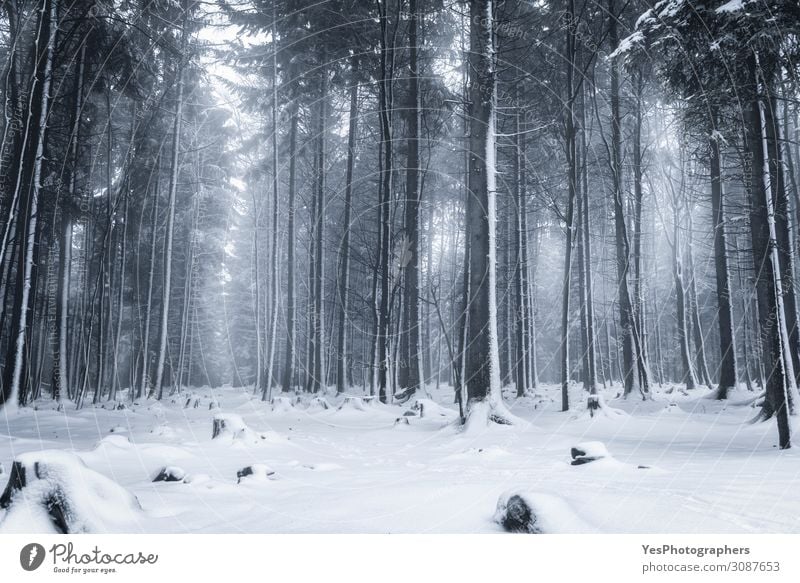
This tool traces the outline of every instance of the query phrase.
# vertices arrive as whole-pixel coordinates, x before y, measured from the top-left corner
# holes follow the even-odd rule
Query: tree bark
[[[485,400],[496,391],[499,400],[500,379],[497,328],[496,292],[495,187],[495,162],[494,107],[495,79],[493,33],[493,0],[470,0],[470,40],[469,69],[472,75],[470,85],[469,190],[467,195],[472,201],[468,206],[467,223],[469,258],[469,285],[467,306],[468,330],[466,347],[465,378],[468,398],[467,406],[470,416],[477,404]]]
[[[159,335],[159,345],[155,381],[152,391],[156,393],[158,399],[162,399],[163,391],[163,381],[168,339],[168,326],[171,291],[173,245],[174,235],[174,225],[180,161],[180,153],[184,92],[184,73],[188,35],[188,8],[184,0],[181,40],[181,52],[178,65],[175,113],[172,134],[172,147],[168,204],[164,254],[164,268]]]
[[[718,305],[718,320],[721,358],[719,372],[719,382],[716,394],[717,399],[727,399],[728,391],[736,387],[737,377],[736,349],[732,310],[730,275],[728,264],[727,243],[724,204],[724,191],[721,173],[721,159],[719,137],[715,131],[709,140],[710,152],[709,162],[711,181],[712,219],[716,284],[716,293]]]
[[[417,0],[409,0],[409,97],[407,128],[407,156],[405,218],[405,234],[406,240],[404,274],[404,297],[403,301],[405,326],[401,329],[401,353],[399,365],[398,389],[406,399],[421,389],[422,373],[420,332],[421,328],[419,283],[420,269],[420,249],[419,216],[421,194],[420,189],[419,120],[420,114],[419,71],[417,39]]]
[[[347,366],[347,337],[346,333],[348,318],[350,275],[350,234],[352,218],[352,203],[353,177],[356,149],[356,142],[358,127],[358,57],[354,54],[351,58],[351,76],[348,145],[345,182],[343,236],[340,252],[341,256],[338,280],[338,299],[339,303],[337,341],[337,372],[336,379],[337,393],[343,393],[348,385]]]

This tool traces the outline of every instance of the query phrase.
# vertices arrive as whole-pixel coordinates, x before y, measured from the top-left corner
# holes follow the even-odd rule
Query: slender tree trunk
[[[390,329],[390,259],[391,219],[390,208],[393,177],[392,158],[392,135],[391,131],[392,85],[390,61],[393,56],[393,46],[390,39],[388,27],[388,0],[376,0],[380,15],[380,28],[381,38],[380,43],[381,57],[379,85],[379,105],[381,132],[381,145],[383,160],[380,174],[381,192],[379,205],[381,226],[380,241],[380,267],[381,273],[378,332],[377,337],[378,391],[380,401],[385,403],[387,399],[387,391],[389,379],[388,344]]]
[[[687,390],[694,390],[697,385],[696,375],[690,353],[689,340],[687,329],[686,299],[683,274],[683,254],[681,234],[682,225],[679,208],[683,208],[683,201],[674,200],[673,205],[673,274],[676,296],[676,313],[680,354],[682,366],[680,381],[686,384]],[[683,196],[683,185],[681,185],[681,199]],[[684,172],[683,165],[679,171]]]
[[[337,345],[337,372],[336,379],[337,393],[343,393],[348,385],[347,370],[347,337],[346,332],[348,320],[350,273],[350,234],[352,218],[352,203],[353,175],[356,151],[356,142],[358,127],[358,57],[354,54],[351,58],[351,78],[347,160],[346,165],[344,209],[343,238],[340,251],[342,258],[339,267],[339,282],[338,299],[339,303]]]
[[[262,396],[262,400],[268,400],[274,383],[274,367],[277,339],[277,329],[280,301],[280,281],[278,264],[280,199],[279,194],[279,176],[278,103],[277,24],[277,15],[275,3],[273,5],[272,40],[273,44],[272,59],[272,162],[273,169],[272,180],[273,201],[272,206],[272,244],[270,264],[270,280],[271,308],[268,344],[266,384]]]
[[[619,330],[621,334],[622,354],[622,376],[625,396],[629,395],[638,386],[638,379],[634,341],[634,316],[628,277],[630,256],[630,248],[625,221],[624,195],[622,185],[622,145],[619,77],[617,56],[611,59],[611,82],[610,95],[612,132],[611,147],[612,187],[616,247],[616,256],[619,320]],[[617,11],[614,0],[608,1],[609,22],[609,41],[611,46],[617,46],[619,42],[617,23]]]
[[[719,137],[715,130],[709,141],[712,211],[716,284],[716,293],[718,305],[718,318],[721,358],[719,372],[719,383],[716,395],[718,399],[726,399],[729,390],[736,387],[737,381],[736,347],[733,320],[730,277],[728,263],[726,230],[724,208],[724,193],[721,172],[721,159]]]
[[[76,67],[74,92],[75,100],[73,109],[69,148],[70,167],[67,183],[66,201],[61,205],[62,217],[59,246],[58,297],[56,319],[58,341],[56,354],[54,359],[53,391],[55,399],[60,401],[62,396],[70,394],[69,379],[68,341],[69,331],[69,304],[72,250],[72,237],[73,229],[71,207],[75,204],[77,167],[78,163],[78,148],[80,141],[80,114],[83,104],[83,92],[86,49],[85,43],[81,48]]]
[[[404,316],[405,325],[401,332],[401,353],[399,365],[399,389],[405,399],[421,389],[422,376],[420,331],[421,329],[419,281],[420,271],[420,249],[419,216],[421,194],[420,189],[419,119],[420,115],[419,70],[417,40],[417,0],[409,0],[409,100],[407,126],[408,137],[407,142],[406,194],[405,209],[405,238],[406,244],[404,262]]]
[[[591,226],[590,211],[590,202],[588,176],[588,152],[586,136],[586,108],[585,83],[581,83],[581,97],[580,120],[581,125],[580,138],[580,148],[583,153],[582,159],[583,163],[579,170],[582,184],[583,210],[580,227],[582,234],[583,254],[585,264],[584,268],[585,292],[587,342],[587,361],[589,373],[588,382],[589,397],[593,404],[588,405],[591,411],[598,401],[598,375],[594,304],[594,290],[592,268]]]
[[[298,107],[295,95],[292,95],[289,134],[289,179],[288,190],[286,266],[287,280],[286,340],[285,358],[282,387],[285,392],[291,391],[294,373],[296,346],[296,319],[297,303],[295,287],[295,249],[296,179],[297,133],[299,120]]]
[[[308,391],[316,393],[324,387],[326,381],[324,355],[325,340],[324,317],[324,264],[325,184],[325,150],[327,83],[327,72],[323,70],[322,86],[318,105],[316,135],[316,152],[314,198],[311,217],[313,233],[313,254],[310,270],[312,296],[310,310],[309,361],[310,359]]]
[[[565,113],[565,128],[567,175],[567,208],[565,218],[565,246],[562,291],[561,328],[561,411],[568,411],[570,407],[569,396],[569,386],[571,373],[569,352],[570,338],[570,302],[572,259],[574,232],[574,207],[576,196],[578,175],[577,170],[577,148],[574,109],[575,90],[573,81],[576,64],[575,34],[577,30],[575,26],[575,11],[574,0],[569,0],[568,5],[570,24],[567,28],[566,44],[567,48],[566,74],[567,94]]]
[[[693,242],[693,226],[692,213],[688,212],[687,239],[687,246],[686,250],[687,266],[689,273],[688,292],[691,324],[695,349],[695,356],[696,368],[699,374],[700,379],[704,385],[712,388],[713,384],[707,363],[704,336],[699,314],[699,310],[696,280],[696,272],[694,263]]]
[[[780,267],[773,202],[770,190],[767,146],[765,138],[764,118],[762,111],[758,57],[754,54],[747,60],[753,87],[745,118],[746,165],[744,174],[750,199],[750,218],[752,247],[756,278],[758,316],[766,380],[766,398],[762,407],[762,417],[768,418],[775,414],[777,420],[780,449],[786,449],[791,446],[788,412],[788,395],[789,383],[793,381],[792,360],[784,348],[782,328],[785,328]]]
[[[164,270],[159,333],[159,344],[155,382],[152,390],[156,393],[159,401],[163,394],[163,382],[168,340],[168,326],[171,291],[174,224],[180,164],[180,153],[184,92],[184,70],[186,57],[188,36],[188,9],[185,0],[183,4],[183,23],[181,37],[181,51],[178,64],[175,115],[172,134],[172,147],[168,204],[164,254]]]
[[[524,396],[530,386],[529,355],[529,332],[528,311],[529,305],[527,275],[527,237],[526,204],[523,139],[520,109],[518,105],[515,116],[515,149],[513,158],[515,214],[516,221],[514,237],[514,251],[513,255],[515,259],[514,282],[515,305],[517,310],[515,331],[517,356],[515,370],[515,379],[518,398]],[[515,96],[519,100],[519,92],[518,87]]]
[[[789,226],[790,211],[788,194],[786,190],[782,143],[784,138],[781,134],[777,110],[777,99],[774,89],[765,85],[765,91],[763,112],[767,158],[768,179],[771,192],[775,223],[777,249],[780,265],[780,273],[783,292],[783,301],[788,339],[785,349],[791,357],[795,385],[800,377],[800,336],[794,280],[794,256]],[[793,391],[788,394],[791,401]]]

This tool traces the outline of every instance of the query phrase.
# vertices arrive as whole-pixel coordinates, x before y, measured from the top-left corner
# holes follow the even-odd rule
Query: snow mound
[[[412,410],[417,412],[421,418],[439,418],[443,420],[451,421],[457,419],[459,414],[455,411],[442,406],[430,399],[420,398],[422,399],[417,399],[412,407]]]
[[[279,413],[288,413],[294,411],[294,406],[290,398],[282,396],[272,398],[271,403],[272,411]]]
[[[611,457],[606,447],[602,442],[596,441],[589,441],[580,443],[571,448],[571,454],[572,460],[571,465],[581,465],[592,462],[597,460]]]
[[[314,397],[308,404],[306,411],[310,413],[322,411],[330,409],[330,406],[326,399],[322,397]]]
[[[150,428],[150,433],[155,436],[172,440],[174,440],[178,438],[177,434],[173,428],[167,425],[158,425]]]
[[[466,422],[463,430],[466,435],[475,435],[485,432],[490,426],[499,427],[509,427],[513,425],[525,427],[528,423],[511,413],[507,408],[499,395],[491,394],[487,399],[473,402],[469,405]]]
[[[210,475],[206,473],[197,473],[195,474],[191,474],[187,476],[183,480],[185,484],[193,484],[197,485],[209,482],[212,479]]]
[[[275,471],[265,464],[253,464],[237,471],[237,483],[241,483],[244,481],[266,481],[275,478]]]
[[[7,486],[0,499],[0,507],[9,510],[0,526],[1,532],[27,532],[36,531],[66,533],[99,533],[125,529],[124,525],[137,520],[141,512],[141,507],[136,497],[112,480],[88,468],[78,456],[64,451],[47,450],[19,455],[14,461]]]
[[[103,438],[96,444],[93,451],[95,452],[121,450],[130,450],[133,446],[129,438],[123,435],[115,434]]]
[[[508,532],[534,534],[587,533],[596,532],[593,528],[583,521],[574,511],[565,500],[552,495],[512,490],[501,495],[498,500],[493,520]]]
[[[344,469],[341,465],[335,463],[329,462],[322,462],[315,464],[304,464],[302,467],[306,469],[325,472],[330,471],[334,471]]]

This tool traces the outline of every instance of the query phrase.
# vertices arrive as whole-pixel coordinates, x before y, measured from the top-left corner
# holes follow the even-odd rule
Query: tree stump
[[[571,454],[572,460],[571,465],[575,466],[585,464],[605,458],[610,457],[608,452],[604,444],[597,441],[580,443],[571,448]]]
[[[514,494],[507,497],[502,495],[498,501],[497,510],[495,516],[496,521],[508,532],[517,533],[536,534],[540,534],[542,531],[537,523],[537,517],[531,505],[519,494]]]
[[[151,482],[182,482],[186,476],[186,472],[182,468],[174,466],[166,466],[161,469]]]
[[[237,471],[237,483],[241,483],[244,479],[265,480],[271,479],[275,474],[275,472],[265,464],[252,464]]]

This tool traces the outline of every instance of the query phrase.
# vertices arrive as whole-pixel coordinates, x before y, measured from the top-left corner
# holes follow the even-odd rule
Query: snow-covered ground
[[[137,497],[142,509],[126,509],[110,521],[93,516],[92,529],[113,532],[331,532],[502,532],[493,518],[499,497],[521,491],[535,503],[545,532],[800,533],[800,450],[778,451],[775,421],[750,425],[752,392],[735,392],[726,404],[703,398],[703,391],[660,390],[651,401],[614,399],[614,390],[605,395],[606,403],[621,413],[589,418],[585,413],[559,413],[559,388],[546,386],[534,396],[517,400],[507,394],[509,409],[526,423],[463,432],[453,422],[457,415],[451,390],[444,388],[423,404],[423,417],[410,414],[411,405],[391,406],[328,395],[325,401],[285,396],[266,404],[245,389],[195,389],[158,402],[146,401],[117,410],[100,406],[76,411],[71,403],[58,412],[49,401],[0,418],[0,481],[6,483],[13,459],[24,453],[58,449],[76,453],[88,467],[119,484]],[[14,516],[0,509],[0,532],[51,530],[46,514],[18,507]],[[607,457],[581,465],[571,465],[571,448],[585,442],[593,453],[608,451]],[[151,481],[165,467],[182,481]],[[571,401],[583,410],[586,398],[577,387]],[[95,504],[114,504],[116,492],[106,500],[83,500]],[[254,473],[239,478],[236,473],[249,465]],[[219,435],[212,440],[213,419],[217,418]],[[62,458],[48,452],[43,459]]]

